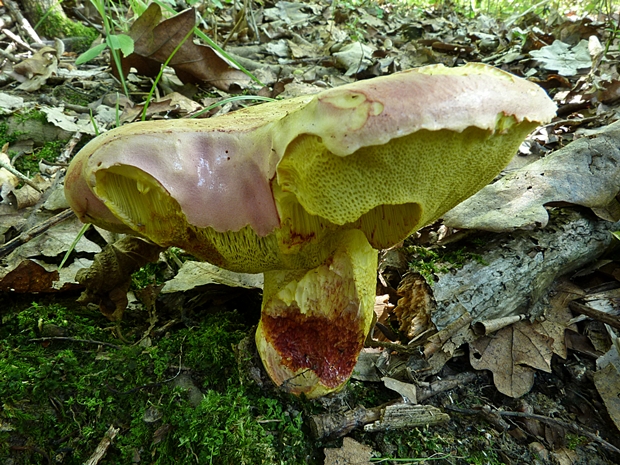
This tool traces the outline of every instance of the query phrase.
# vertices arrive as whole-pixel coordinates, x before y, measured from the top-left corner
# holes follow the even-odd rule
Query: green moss
[[[463,267],[465,263],[472,260],[484,265],[486,264],[480,255],[469,251],[464,247],[453,250],[442,248],[433,249],[415,245],[407,247],[407,251],[410,256],[409,268],[423,276],[428,283],[432,285],[434,282],[434,277],[439,274],[446,273],[452,270],[459,269]]]
[[[47,115],[41,111],[34,109],[31,109],[15,114],[15,121],[18,123],[23,123],[27,121],[34,120],[46,124],[48,124]]]
[[[70,85],[63,85],[54,88],[52,92],[53,96],[63,101],[64,102],[76,105],[87,106],[91,102],[92,98],[90,95],[85,92],[75,88]]]
[[[143,289],[150,285],[158,285],[163,284],[165,280],[163,274],[163,270],[159,263],[148,263],[137,271],[132,274],[131,289]]]
[[[500,458],[492,436],[481,433],[479,437],[475,438],[468,437],[461,439],[451,431],[446,431],[442,428],[415,428],[407,430],[388,431],[377,438],[378,443],[383,442],[386,449],[392,451],[389,455],[378,460],[387,462],[392,460],[396,463],[408,463],[409,461],[422,462],[424,458],[428,458],[428,463],[441,463],[479,465],[500,465],[504,463]]]
[[[0,121],[0,148],[7,143],[11,144],[17,141],[19,134],[15,133],[10,133],[8,125],[5,121]]]
[[[12,458],[17,463],[46,463],[46,457],[61,457],[64,464],[81,464],[90,456],[110,425],[121,429],[106,455],[105,463],[131,463],[136,457],[151,464],[203,463],[242,464],[300,464],[300,457],[312,456],[313,442],[302,429],[303,414],[287,407],[282,400],[240,383],[232,347],[246,335],[249,329],[238,312],[223,312],[216,315],[204,315],[191,327],[170,328],[162,338],[150,337],[139,345],[125,345],[114,336],[113,325],[96,312],[68,308],[55,303],[48,305],[34,304],[21,310],[4,312],[0,333],[0,463]],[[195,408],[189,403],[187,393],[174,384],[181,375],[188,376],[205,396]],[[34,341],[43,334],[74,338],[70,340]],[[135,313],[127,312],[125,325],[140,324]],[[125,327],[128,337],[139,340],[143,330],[133,331]],[[146,422],[144,414],[157,412],[154,421]]]
[[[88,27],[78,22],[73,21],[56,13],[51,13],[44,17],[38,26],[38,32],[49,38],[61,37],[59,38],[72,37],[80,38],[80,40],[73,45],[73,52],[80,53],[88,49],[93,40],[97,37],[98,33],[94,28]]]
[[[45,160],[49,162],[55,162],[66,144],[66,140],[59,140],[57,141],[53,141],[47,142],[41,147],[30,154],[24,154],[15,161],[15,168],[25,174],[32,176],[32,174],[39,172],[39,163],[41,160]]]

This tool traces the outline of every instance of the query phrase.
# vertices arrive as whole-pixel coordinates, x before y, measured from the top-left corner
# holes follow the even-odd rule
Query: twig
[[[609,325],[617,329],[620,329],[620,317],[598,310],[583,304],[577,302],[571,301],[569,304],[569,308],[577,313],[585,315]]]
[[[400,353],[409,355],[413,355],[420,354],[420,346],[424,344],[421,342],[409,345],[405,345],[386,341],[380,341],[370,340],[365,343],[366,347],[377,348],[383,348]]]
[[[115,428],[112,424],[102,438],[93,454],[83,463],[86,465],[97,465],[103,458],[112,442],[120,430],[120,428]]]
[[[9,30],[7,29],[3,29],[2,32],[8,36],[10,38],[18,45],[27,50],[34,53],[35,52],[33,48],[27,43],[22,40],[19,36],[13,33]]]
[[[28,20],[24,18],[16,3],[12,0],[4,0],[4,3],[20,29],[21,28],[31,37],[34,42],[41,44],[43,43],[41,39],[36,32],[32,27],[28,21]],[[5,28],[4,32],[8,34]]]
[[[90,344],[101,345],[118,349],[122,349],[122,347],[111,343],[89,339],[81,339],[72,337],[50,336],[49,337],[31,338],[28,342],[43,342],[53,340],[57,340],[82,343]]]
[[[0,49],[0,55],[13,63],[17,63],[21,61],[19,59],[9,52],[5,51],[7,50]]]
[[[26,176],[20,172],[12,166],[10,164],[6,163],[0,159],[0,167],[5,169],[20,179],[25,183],[39,192],[43,191],[33,182]]]
[[[72,136],[63,149],[61,155],[57,159],[57,163],[67,163],[71,157],[72,153],[82,137],[82,133],[78,131]]]
[[[10,253],[19,246],[28,242],[41,234],[53,226],[75,215],[71,209],[68,209],[50,218],[44,222],[28,230],[0,247],[0,258],[4,257]]]
[[[239,18],[233,27],[224,41],[220,47],[225,48],[227,44],[232,37],[237,31],[242,24],[244,19],[245,19],[245,15],[246,11],[244,6],[243,6],[239,12]]]
[[[542,415],[519,412],[505,411],[493,409],[493,413],[503,417],[512,417],[533,419],[549,425],[561,427],[570,430],[575,433],[586,437],[599,444],[606,449],[617,454],[620,454],[620,449],[605,440],[596,434],[589,431],[578,425]],[[483,411],[479,409],[463,409],[448,405],[444,408],[459,413],[467,415],[482,415]]]

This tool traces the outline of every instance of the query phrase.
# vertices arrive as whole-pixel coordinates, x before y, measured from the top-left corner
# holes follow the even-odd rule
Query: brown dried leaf
[[[147,109],[146,115],[148,120],[154,115],[161,113],[170,114],[178,114],[185,115],[200,110],[202,106],[190,99],[176,92],[173,92],[163,97],[151,102]],[[140,117],[144,110],[144,104],[140,104],[133,106],[127,106],[124,110],[120,117],[120,122],[123,123],[131,122]]]
[[[519,322],[511,326],[503,329],[489,337],[484,337],[470,343],[470,362],[475,369],[480,370],[487,369],[493,372],[494,384],[501,393],[516,398],[528,393],[534,382],[534,368],[551,373],[552,339],[537,332],[534,326],[528,322]]]
[[[359,443],[353,439],[346,436],[343,440],[343,446],[340,448],[324,448],[325,456],[325,465],[369,465],[371,464],[370,460],[372,452],[372,448],[368,446]]]
[[[398,304],[394,311],[400,323],[400,331],[406,333],[409,339],[413,339],[420,334],[426,331],[432,323],[430,316],[435,305],[432,296],[432,292],[425,279],[420,275],[416,273],[405,275],[398,289],[398,294],[403,297],[398,300]]]
[[[136,68],[140,74],[153,77],[157,76],[161,67],[195,25],[196,14],[194,9],[189,9],[160,23],[162,15],[160,7],[156,3],[152,3],[148,8],[134,23],[130,29],[129,34],[134,40],[134,52],[127,57],[122,58],[123,75],[127,75],[131,67]],[[169,63],[183,83],[208,83],[222,90],[228,90],[232,84],[248,82],[249,78],[242,72],[232,67],[211,48],[204,45],[195,44],[191,36],[180,47]]]
[[[618,394],[620,391],[620,356],[617,347],[615,343],[608,352],[597,360],[598,371],[594,372],[594,383],[604,403],[608,413],[615,425],[620,431],[620,397]]]
[[[620,100],[620,80],[615,79],[609,82],[602,83],[603,88],[597,92],[597,96],[599,101],[605,104],[610,105],[614,104]]]
[[[44,267],[31,260],[24,260],[16,267],[5,275],[0,281],[0,291],[22,293],[33,293],[54,291],[53,286],[54,281],[58,280],[58,271],[54,271],[50,272],[46,271]]]
[[[555,292],[550,300],[549,305],[545,311],[545,321],[533,323],[536,331],[551,338],[553,352],[565,360],[568,354],[567,350],[565,334],[567,329],[576,330],[576,326],[568,324],[574,316],[568,307],[569,302],[583,297],[585,294],[583,290],[566,279],[559,282],[555,287]]]
[[[127,292],[131,283],[131,274],[147,263],[156,261],[163,248],[139,238],[133,237],[127,237],[105,247],[103,251],[95,256],[94,263],[90,268],[81,270],[76,274],[76,280],[87,288],[79,298],[79,303],[86,303],[93,302],[99,304],[100,310],[110,321],[117,321],[121,319],[127,304]]]

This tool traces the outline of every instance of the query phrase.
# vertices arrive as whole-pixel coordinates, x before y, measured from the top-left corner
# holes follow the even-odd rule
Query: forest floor
[[[75,278],[116,236],[93,226],[74,244],[83,226],[69,213],[62,193],[65,164],[95,134],[141,118],[162,120],[196,115],[213,118],[265,99],[293,97],[410,68],[440,63],[452,67],[474,61],[492,65],[539,83],[558,104],[558,118],[529,137],[508,170],[517,170],[585,138],[595,139],[620,118],[620,46],[618,13],[558,12],[546,7],[499,17],[498,12],[460,12],[452,8],[417,8],[370,2],[247,2],[242,10],[229,5],[198,8],[202,19],[196,34],[210,37],[253,76],[247,76],[205,47],[179,45],[194,24],[194,13],[147,20],[147,26],[164,45],[152,50],[135,36],[136,11],[117,9],[107,20],[114,29],[90,51],[90,62],[75,61],[101,29],[101,19],[88,4],[66,12],[82,35],[57,39],[36,35],[16,12],[14,2],[0,0],[0,144],[4,166],[10,163],[22,178],[1,169],[0,247],[0,464],[78,463],[317,464],[609,464],[620,463],[619,348],[620,274],[618,249],[620,172],[611,163],[593,184],[606,187],[608,200],[595,202],[594,188],[574,183],[571,195],[539,201],[551,224],[481,231],[463,231],[438,221],[407,240],[403,247],[380,254],[376,310],[379,322],[352,379],[342,392],[313,401],[297,398],[274,388],[263,372],[252,340],[260,316],[261,284],[252,277],[220,274],[211,268],[189,269],[196,264],[182,249],[170,249],[132,275],[123,318],[110,321],[97,305],[76,303],[83,289]],[[470,265],[484,267],[487,255],[522,233],[540,248],[538,232],[556,228],[572,215],[598,226],[602,241],[587,263],[566,264],[520,312],[527,319],[504,327],[486,339],[511,340],[511,346],[497,351],[511,363],[488,362],[487,369],[475,369],[482,338],[440,348],[446,359],[431,376],[419,367],[441,325],[432,315],[418,318],[410,301],[413,287],[430,301],[441,282],[454,279]],[[415,400],[449,416],[447,420],[416,423]],[[516,354],[549,346],[542,367]],[[183,56],[159,77],[160,66],[178,44]],[[120,82],[112,50],[133,70]],[[554,339],[535,326],[545,319],[561,327]],[[394,405],[406,419],[403,426],[383,418]],[[386,421],[378,432],[369,429],[380,417]],[[126,34],[135,38],[131,55]],[[537,256],[534,246],[521,259]],[[532,309],[544,306],[544,318]],[[531,349],[516,337],[524,334]]]

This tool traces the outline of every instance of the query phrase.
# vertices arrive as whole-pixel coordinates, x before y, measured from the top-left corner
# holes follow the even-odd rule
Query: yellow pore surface
[[[260,272],[276,269],[312,268],[322,263],[338,244],[339,232],[348,229],[360,229],[374,248],[383,248],[392,246],[419,228],[437,219],[445,212],[489,183],[511,159],[523,139],[536,124],[525,122],[513,125],[500,134],[470,127],[463,132],[422,130],[378,146],[365,147],[346,157],[337,156],[328,151],[317,136],[301,135],[290,144],[277,168],[277,175],[272,184],[281,226],[268,236],[259,236],[248,226],[238,231],[218,232],[210,228],[199,228],[189,223],[178,204],[153,177],[134,167],[121,165],[98,171],[95,192],[115,215],[139,234],[163,246],[180,246],[202,259],[235,271]]]

